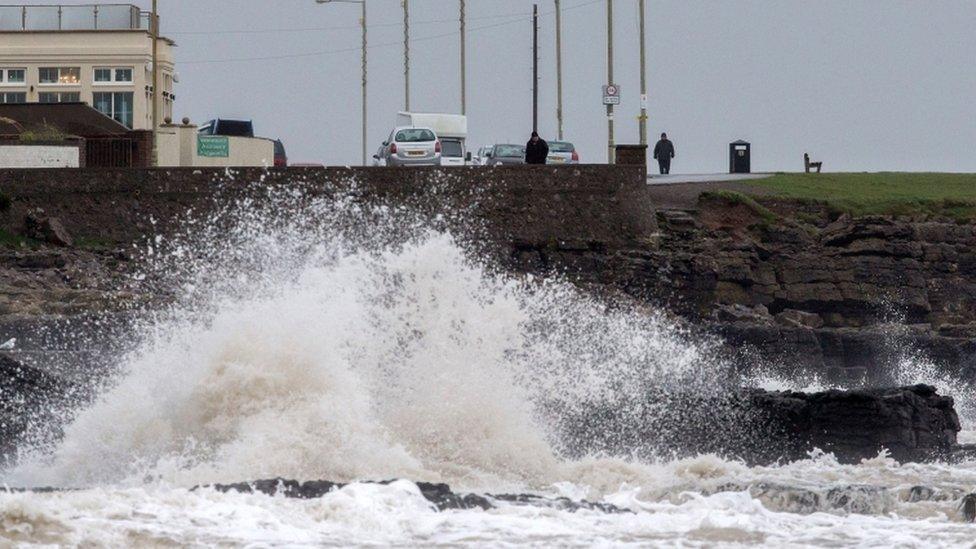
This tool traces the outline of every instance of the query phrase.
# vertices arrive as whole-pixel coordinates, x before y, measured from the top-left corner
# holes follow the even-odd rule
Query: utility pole
[[[402,0],[404,20],[404,66],[405,88],[404,103],[406,111],[410,112],[410,61],[409,38],[409,0]]]
[[[368,62],[367,51],[367,14],[366,1],[362,0],[361,5],[362,52],[362,58],[361,62],[362,66],[362,165],[367,166],[367,67]]]
[[[614,85],[613,64],[613,0],[607,0],[607,25],[608,79],[608,85]],[[614,116],[614,106],[608,103],[607,107],[608,129],[608,164],[615,164]]]
[[[557,75],[557,135],[560,142],[563,138],[563,100],[562,77],[562,59],[561,36],[561,0],[555,0],[556,34],[556,53]]]
[[[538,5],[533,3],[533,131],[538,132],[538,110],[539,90],[538,63],[539,59],[538,52]]]
[[[367,52],[368,48],[367,33],[367,13],[366,0],[316,0],[318,4],[341,3],[357,3],[361,5],[361,16],[360,20],[362,33],[362,59],[361,63],[362,75],[362,165],[367,166],[367,134],[368,130],[367,123],[367,69],[368,61]]]
[[[639,4],[640,52],[640,76],[641,94],[640,98],[641,104],[641,111],[639,123],[640,133],[640,145],[648,145],[647,124],[647,108],[648,104],[646,74],[646,55],[645,32],[645,16],[646,0],[638,0]]]
[[[159,151],[158,144],[159,134],[158,130],[159,110],[159,99],[160,95],[159,84],[159,65],[158,52],[159,30],[159,22],[157,0],[152,0],[151,26],[152,50],[152,115],[152,130],[153,142],[151,154],[151,165],[158,168],[159,162]]]
[[[461,78],[461,114],[466,116],[466,11],[465,0],[460,0],[460,12],[459,16],[460,22],[460,32]]]

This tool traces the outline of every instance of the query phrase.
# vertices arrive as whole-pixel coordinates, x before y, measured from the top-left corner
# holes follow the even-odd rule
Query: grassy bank
[[[875,214],[910,215],[923,214],[943,215],[959,219],[976,219],[976,174],[914,173],[854,173],[792,174],[782,173],[768,179],[749,182],[775,196],[800,200],[823,202],[833,209],[858,215]]]

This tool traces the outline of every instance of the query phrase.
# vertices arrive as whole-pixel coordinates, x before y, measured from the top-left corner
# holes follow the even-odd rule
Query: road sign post
[[[603,86],[603,105],[620,105],[620,87],[614,84],[611,84]]]

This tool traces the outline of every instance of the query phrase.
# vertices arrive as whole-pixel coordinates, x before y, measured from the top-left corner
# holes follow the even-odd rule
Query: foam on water
[[[7,485],[77,487],[76,492],[0,494],[0,536],[14,542],[114,545],[121,544],[577,543],[736,544],[874,544],[886,539],[949,544],[971,539],[972,528],[955,522],[957,496],[976,486],[976,469],[968,465],[900,465],[882,457],[857,466],[840,465],[828,455],[782,466],[753,468],[713,456],[682,459],[566,458],[569,443],[557,433],[558,414],[599,404],[620,407],[641,417],[656,416],[642,397],[650,386],[704,391],[735,380],[732,371],[714,357],[712,341],[696,340],[660,313],[623,306],[608,308],[565,283],[499,277],[473,261],[450,234],[406,223],[395,213],[358,212],[346,203],[310,201],[294,196],[232,211],[229,223],[193,226],[193,236],[153,244],[155,262],[138,281],[178,288],[175,303],[163,313],[154,310],[134,335],[140,343],[119,361],[122,375],[91,407],[78,413],[56,445],[32,448],[2,479]],[[197,484],[273,478],[345,481],[395,478],[448,482],[457,490],[496,492],[528,491],[610,502],[635,512],[615,516],[503,505],[492,511],[436,512],[410,481],[381,485],[354,483],[315,502],[189,489]],[[946,497],[921,503],[908,501],[915,485],[930,486]],[[797,490],[818,494],[815,505],[798,505]],[[843,502],[831,500],[831,489],[845,489]],[[851,491],[850,486],[873,486],[880,490]]]

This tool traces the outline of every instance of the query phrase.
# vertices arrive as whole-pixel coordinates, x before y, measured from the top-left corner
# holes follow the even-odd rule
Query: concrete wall
[[[654,212],[647,193],[646,171],[641,167],[583,165],[579,166],[539,166],[448,168],[308,168],[227,170],[200,168],[97,170],[0,170],[0,192],[12,198],[11,211],[0,215],[0,227],[15,233],[21,230],[26,210],[39,207],[59,219],[75,237],[88,237],[124,243],[138,241],[178,229],[191,208],[197,217],[205,217],[237,198],[263,199],[270,189],[286,190],[300,187],[313,196],[350,196],[357,202],[410,207],[432,217],[449,213],[447,222],[460,233],[476,227],[504,258],[516,262],[565,257],[564,263],[583,260],[650,238],[657,231]]]
[[[82,155],[79,144],[20,144],[0,142],[0,168],[77,168],[81,166]]]
[[[159,158],[160,166],[167,167],[265,167],[274,165],[274,145],[271,140],[260,138],[228,137],[229,145],[229,157],[207,157],[199,156],[197,147],[198,129],[196,125],[163,125],[159,132]]]

